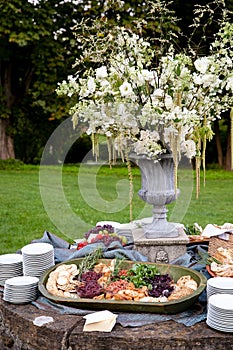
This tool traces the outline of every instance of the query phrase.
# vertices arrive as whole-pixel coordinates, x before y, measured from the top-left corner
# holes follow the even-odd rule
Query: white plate
[[[32,258],[24,257],[23,264],[23,265],[26,264],[32,264],[34,265],[46,263],[49,262],[47,263],[54,261],[54,255],[52,254],[49,256],[45,256],[35,257],[34,259],[34,255]]]
[[[3,301],[4,300],[11,303],[20,304],[28,303],[34,300],[36,300],[37,296],[33,297],[27,298],[13,298],[3,297]]]
[[[18,254],[2,254],[4,255],[0,255],[0,264],[4,264],[2,265],[9,264],[9,265],[14,264],[20,263],[24,260],[23,259],[22,255]]]
[[[229,294],[215,294],[211,296],[210,295],[208,303],[219,309],[230,310],[228,311],[233,311],[233,295]]]
[[[219,290],[226,289],[233,289],[233,278],[229,277],[216,277],[208,279],[207,283],[207,287],[209,286],[214,288],[217,289],[221,289]]]
[[[6,280],[5,282],[7,285],[14,286],[19,286],[28,285],[36,283],[38,283],[39,279],[37,277],[27,276],[18,276]]]
[[[207,320],[206,323],[207,325],[214,329],[225,332],[233,332],[233,327],[230,327],[224,328],[218,325],[215,325],[217,324],[210,322],[212,321]]]
[[[38,255],[45,254],[53,250],[54,249],[52,245],[48,243],[32,243],[23,247],[21,250],[23,254],[32,255]]]
[[[16,275],[22,272],[24,270],[22,268],[18,269],[5,271],[4,272],[0,271],[0,273],[1,277],[10,275],[14,274],[12,275]]]

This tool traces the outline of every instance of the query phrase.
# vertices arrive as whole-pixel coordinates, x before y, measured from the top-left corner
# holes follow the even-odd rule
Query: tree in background
[[[139,0],[98,0],[0,0],[0,158],[4,159],[17,157],[27,162],[39,161],[44,145],[52,132],[63,118],[68,118],[69,101],[59,97],[54,93],[58,83],[73,72],[74,58],[82,54],[79,50],[78,43],[73,35],[72,27],[82,20],[93,18],[108,19],[108,24],[113,26],[117,23],[129,26],[133,25],[135,17],[144,19],[146,12],[146,5],[149,1]],[[175,15],[182,20],[176,23],[184,30],[192,21],[194,4],[205,5],[209,1],[201,0],[190,2],[184,2],[180,0],[175,0],[170,3]],[[147,19],[150,25],[146,28],[141,26],[140,30],[145,30],[147,35],[151,32],[157,32],[161,30],[160,23]],[[166,26],[163,30],[179,31],[178,27],[172,29],[168,19]],[[232,0],[228,0],[225,5],[232,10]],[[225,118],[227,124],[229,120],[229,114]],[[185,41],[176,44],[183,46]],[[209,34],[211,37],[211,26],[209,26]]]
[[[120,1],[106,1],[66,0],[62,1],[56,0],[0,0],[0,159],[5,159],[17,157],[27,162],[31,161],[35,158],[38,160],[43,147],[52,132],[58,124],[60,119],[68,117],[69,101],[56,97],[55,90],[58,82],[72,72],[72,65],[79,49],[71,28],[83,19],[108,16],[113,24],[119,20],[130,23],[133,19],[133,15],[143,12],[143,0],[125,2],[123,8]]]
[[[21,0],[0,0],[0,7],[0,131],[0,159],[15,158],[14,139],[21,136],[25,128],[31,136],[28,146],[38,142],[38,134],[44,134],[43,140],[45,145],[46,139],[58,123],[50,126],[53,120],[65,115],[62,104],[59,105],[55,90],[57,82],[71,69],[73,60],[71,56],[77,52],[71,29],[77,19],[80,20],[83,7],[75,7],[72,1],[64,2],[40,0],[36,2]],[[38,125],[40,130],[35,130]]]

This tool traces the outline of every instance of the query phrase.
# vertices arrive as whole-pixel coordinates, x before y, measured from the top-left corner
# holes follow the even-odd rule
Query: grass
[[[1,241],[0,254],[16,251],[33,239],[42,237],[44,231],[49,231],[70,242],[77,238],[82,238],[84,233],[99,221],[105,220],[118,221],[124,223],[129,221],[129,209],[127,169],[119,165],[111,169],[107,166],[92,165],[88,166],[67,166],[61,167],[55,166],[43,167],[18,164],[16,168],[10,167],[0,170],[0,237]],[[223,170],[207,170],[205,188],[202,183],[200,196],[196,200],[194,174],[192,170],[181,169],[179,173],[179,187],[181,191],[177,201],[167,206],[169,210],[168,215],[170,221],[180,222],[191,227],[196,222],[203,227],[209,223],[223,224],[225,222],[233,222],[232,198],[233,180],[233,172],[227,172]],[[135,167],[133,171],[134,180],[133,215],[134,220],[152,215],[152,207],[144,203],[139,197],[137,193],[140,188],[141,180],[139,169]]]

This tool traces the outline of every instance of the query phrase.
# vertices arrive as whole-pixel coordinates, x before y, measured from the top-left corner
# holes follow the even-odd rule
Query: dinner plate
[[[11,265],[9,266],[16,264],[16,265],[22,262],[23,258],[22,259],[22,255],[14,253],[8,253],[10,254],[6,254],[0,255],[0,265]]]
[[[23,257],[23,274],[27,276],[32,276],[39,277],[41,276],[43,272],[47,271],[50,267],[54,266],[54,249],[52,245],[47,243],[32,243],[25,246],[21,249]]]
[[[207,318],[206,322],[208,326],[217,330],[225,332],[233,332],[233,294],[229,294],[225,293],[227,294],[216,294],[209,297],[208,303]]]
[[[175,282],[182,276],[189,275],[197,282],[198,288],[191,294],[183,298],[177,300],[164,302],[152,302],[130,301],[122,300],[118,301],[114,300],[102,300],[82,298],[61,297],[55,296],[48,292],[46,288],[46,283],[49,277],[50,272],[56,269],[59,265],[66,264],[75,264],[78,266],[84,259],[74,259],[69,261],[63,262],[54,266],[44,273],[40,278],[38,286],[39,290],[43,296],[59,304],[64,304],[75,307],[80,308],[99,310],[101,309],[117,311],[158,313],[169,314],[174,314],[188,309],[195,302],[206,287],[207,279],[203,274],[195,270],[188,268],[170,264],[158,264],[149,262],[125,261],[122,264],[122,269],[130,269],[134,263],[139,263],[149,265],[155,265],[161,274],[169,274]],[[109,265],[110,265],[111,259],[100,259],[97,261]]]
[[[24,286],[37,284],[39,280],[37,277],[27,276],[18,276],[9,279],[5,282],[7,285],[16,286]]]
[[[230,277],[213,277],[207,280],[207,289],[206,287],[207,294],[207,301],[211,295],[216,294],[233,294],[233,279]]]
[[[6,280],[4,286],[3,296],[3,300],[12,303],[22,304],[27,303],[36,299],[38,295],[38,283],[39,279],[37,277],[27,276],[17,276],[19,277],[14,277]]]
[[[53,250],[53,246],[51,244],[47,243],[32,243],[25,246],[21,249],[23,255],[34,256],[39,256],[48,254],[49,252]]]
[[[21,254],[14,254],[8,253],[10,254],[6,254],[0,255],[0,285],[4,287],[5,280],[6,280],[12,277],[23,275],[23,258]]]

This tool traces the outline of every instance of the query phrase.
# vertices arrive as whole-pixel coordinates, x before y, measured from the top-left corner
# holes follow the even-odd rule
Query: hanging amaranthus
[[[91,135],[92,147],[92,151],[94,158],[95,156],[96,162],[99,156],[99,149],[98,134],[96,133],[92,133]]]
[[[200,134],[202,142],[202,147],[201,162],[203,170],[203,180],[204,186],[205,188],[206,180],[206,154],[207,140],[209,141],[211,140],[213,136],[213,132],[210,127],[210,126],[207,125],[207,119],[205,115],[204,117],[203,126],[200,130]]]
[[[231,122],[231,137],[230,135],[231,139],[230,143],[231,145],[231,170],[233,170],[233,108],[232,106],[230,114]]]
[[[108,157],[109,167],[112,168],[112,158],[113,160],[112,151],[112,141],[111,137],[107,137],[107,141],[108,153]]]
[[[129,158],[129,154],[127,151],[125,156],[126,158],[126,160],[128,173],[129,179],[129,202],[130,210],[129,208],[130,218],[130,222],[132,222],[133,218],[133,186],[133,179],[131,163]]]
[[[200,192],[200,176],[201,160],[201,150],[200,152],[201,144],[201,140],[199,139],[197,147],[197,154],[195,158],[195,163],[196,179],[196,198],[198,199]]]

